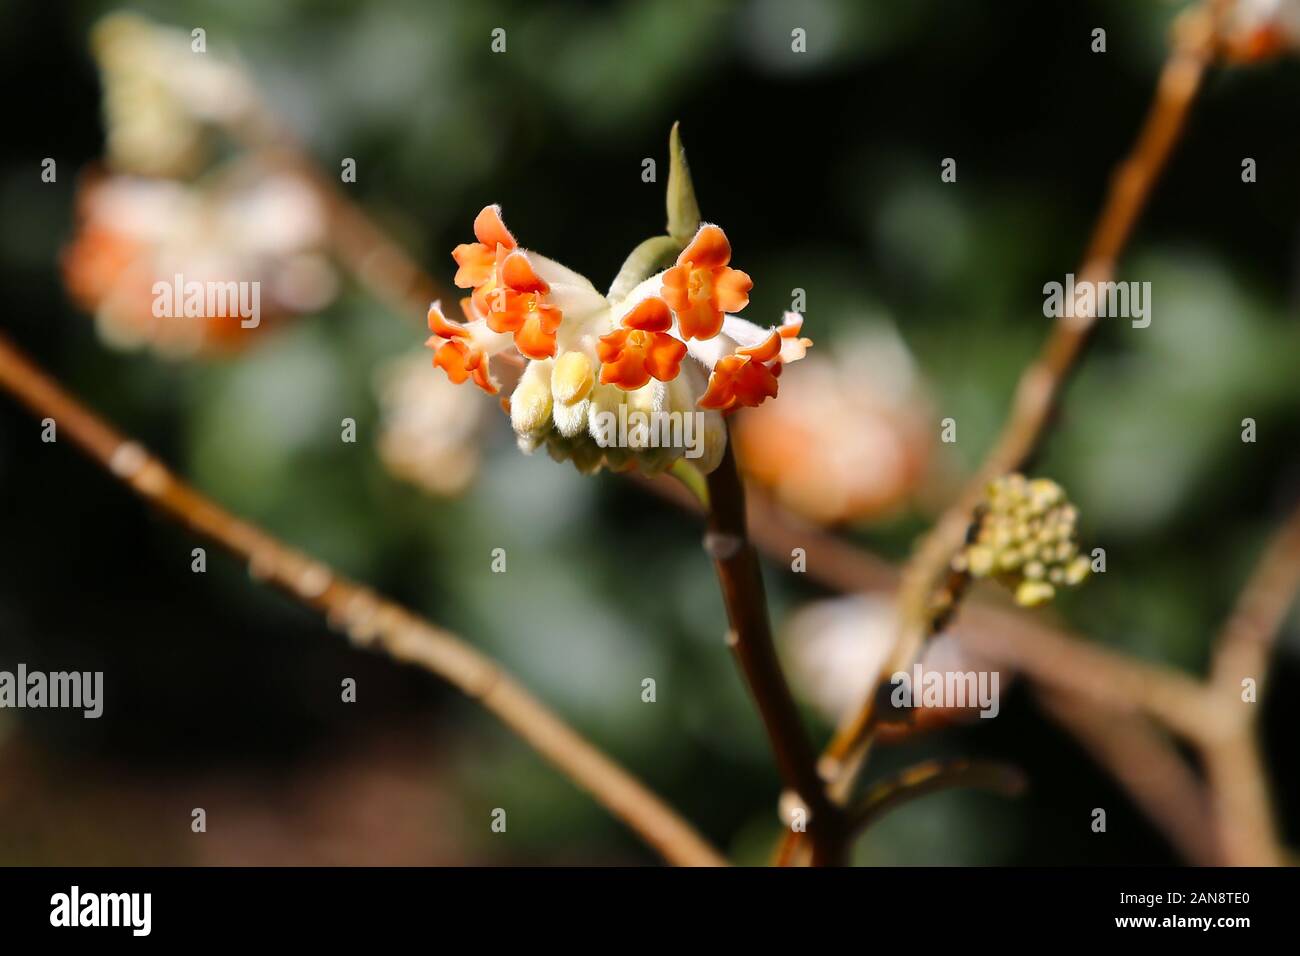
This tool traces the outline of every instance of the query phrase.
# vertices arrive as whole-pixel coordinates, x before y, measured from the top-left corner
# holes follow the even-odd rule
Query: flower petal
[[[687,352],[686,345],[674,337],[665,333],[654,333],[652,342],[643,354],[645,368],[649,374],[660,381],[667,382],[676,378],[680,370],[681,363]]]
[[[707,388],[704,393],[697,401],[698,407],[705,409],[728,410],[736,404],[732,380],[734,376],[724,368],[721,362],[710,376]]]
[[[725,357],[718,362],[709,380],[708,387],[697,403],[702,408],[712,408],[725,411],[739,406],[757,406],[765,400],[776,396],[778,389],[777,377],[766,366],[746,356],[735,355]]]
[[[723,312],[715,307],[707,298],[690,300],[686,308],[675,310],[683,339],[711,339],[721,331],[723,324]]]
[[[537,275],[526,255],[520,252],[514,252],[506,256],[501,266],[501,280],[504,285],[515,292],[526,293],[546,293],[549,289],[548,284]]]
[[[493,395],[499,393],[499,386],[491,379],[489,371],[489,364],[485,359],[473,370],[472,377],[473,383],[488,394]]]
[[[430,332],[442,338],[467,337],[468,333],[464,327],[453,321],[446,319],[441,309],[440,301],[435,301],[430,305],[427,315],[427,322]]]
[[[701,226],[695,236],[679,256],[677,260],[679,266],[690,262],[694,268],[719,269],[728,265],[731,257],[731,247],[723,230],[718,226],[706,223]]]
[[[766,363],[774,360],[781,354],[782,338],[780,332],[774,330],[764,342],[754,347],[744,347],[737,349],[737,354],[747,356],[759,362]]]
[[[672,315],[667,302],[657,297],[651,297],[643,300],[622,318],[622,324],[627,328],[656,333],[666,333],[672,326]]]
[[[718,308],[727,313],[739,312],[749,303],[749,293],[753,285],[752,278],[742,271],[725,267],[715,275],[714,284],[715,298]]]
[[[494,258],[497,245],[502,245],[509,249],[515,248],[517,244],[515,239],[503,222],[500,212],[500,206],[493,204],[483,208],[475,219],[473,228],[476,237]]]
[[[630,333],[629,329],[618,329],[600,337],[597,342],[597,354],[601,363],[611,362],[615,361],[623,350],[627,339]]]
[[[456,384],[461,384],[468,378],[470,373],[478,364],[470,365],[474,355],[463,342],[455,341],[448,341],[436,350],[433,359],[434,366],[441,368],[445,371],[450,381]]]
[[[690,306],[689,291],[689,271],[687,267],[682,265],[677,265],[664,272],[662,278],[661,295],[673,311],[678,312],[686,310]]]
[[[467,243],[456,246],[452,253],[458,268],[453,281],[458,288],[476,288],[490,279],[496,262],[495,249],[480,243]]]
[[[554,327],[546,311],[529,312],[515,333],[515,344],[521,353],[531,359],[544,359],[554,356],[556,352],[556,344]]]
[[[641,388],[651,379],[642,353],[633,349],[622,349],[612,360],[602,363],[600,380],[601,384],[612,384],[629,391]]]

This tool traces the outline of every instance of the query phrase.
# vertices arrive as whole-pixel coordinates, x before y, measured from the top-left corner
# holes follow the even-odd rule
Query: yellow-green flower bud
[[[1012,590],[1018,603],[1024,606],[1035,606],[1052,600],[1058,587],[1079,585],[1091,571],[1087,557],[1078,554],[1078,546],[1074,536],[1078,516],[1077,509],[1067,501],[1064,491],[1055,481],[1039,478],[1031,481],[1018,474],[1011,474],[992,482],[988,489],[978,532],[975,537],[953,560],[953,568],[976,577],[994,577]]]

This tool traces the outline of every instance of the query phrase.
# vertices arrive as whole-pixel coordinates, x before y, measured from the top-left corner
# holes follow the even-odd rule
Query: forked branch
[[[899,592],[900,634],[883,674],[908,667],[936,626],[935,598],[948,578],[952,557],[963,544],[989,481],[1004,474],[1024,470],[1033,458],[1096,324],[1096,314],[1073,315],[1066,313],[1056,323],[1040,354],[1021,375],[1010,413],[997,442],[953,505],[943,514],[904,570]],[[1155,97],[1132,151],[1117,169],[1079,271],[1081,278],[1095,283],[1112,279],[1116,262],[1178,139],[1216,48],[1216,16],[1209,5],[1191,9],[1176,25],[1173,46],[1159,79]],[[823,768],[838,795],[846,795],[862,763],[874,723],[871,694],[834,737],[823,754]]]

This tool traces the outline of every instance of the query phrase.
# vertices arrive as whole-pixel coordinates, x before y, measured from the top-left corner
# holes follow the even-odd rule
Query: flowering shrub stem
[[[56,419],[61,435],[68,435],[85,453],[169,517],[249,563],[250,574],[320,612],[355,643],[377,647],[399,661],[420,666],[452,684],[485,707],[670,862],[681,865],[726,866],[726,860],[655,794],[588,742],[494,662],[452,634],[285,545],[261,529],[234,516],[179,479],[140,446],[112,428],[0,337],[0,385],[37,415]]]
[[[754,547],[748,536],[744,490],[734,461],[733,442],[729,440],[720,466],[707,476],[709,502],[706,547],[714,562],[731,628],[728,638],[758,708],[784,782],[807,809],[807,828],[814,847],[814,863],[838,863],[842,838],[842,812],[827,797],[822,779],[817,774],[814,753],[774,649],[760,564]]]

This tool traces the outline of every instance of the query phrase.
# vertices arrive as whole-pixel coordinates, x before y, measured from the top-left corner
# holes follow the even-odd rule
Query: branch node
[[[716,561],[726,561],[738,554],[744,543],[741,537],[729,533],[710,531],[705,534],[703,541],[703,546],[706,552]]]

